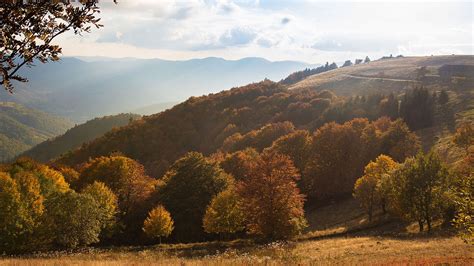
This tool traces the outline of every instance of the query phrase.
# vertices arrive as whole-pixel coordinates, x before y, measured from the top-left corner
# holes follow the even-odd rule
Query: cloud
[[[395,52],[399,46],[403,45],[408,42],[404,38],[400,38],[396,39],[379,35],[377,36],[337,35],[332,35],[330,36],[324,36],[312,44],[311,48],[318,50],[325,51],[336,51],[340,52],[344,51],[357,52],[367,52],[382,51],[382,50]]]
[[[224,46],[230,46],[243,45],[247,44],[251,42],[256,38],[257,34],[248,28],[247,28],[236,27],[231,29],[222,35],[219,39],[220,43]]]

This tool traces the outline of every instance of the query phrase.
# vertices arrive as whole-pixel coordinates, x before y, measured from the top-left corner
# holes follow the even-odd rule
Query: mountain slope
[[[464,121],[474,122],[474,77],[474,55],[452,55],[448,56],[410,57],[395,58],[373,61],[367,64],[354,65],[310,76],[296,84],[290,85],[289,90],[309,89],[318,91],[329,90],[339,95],[347,96],[380,93],[386,94],[391,93],[397,94],[404,93],[408,88],[423,87],[433,92],[439,92],[444,89],[449,95],[449,102],[442,108],[436,111],[434,125],[417,132],[421,139],[425,151],[434,147],[447,162],[453,162],[459,160],[462,156],[462,151],[455,147],[452,142],[452,135],[456,125]]]
[[[31,147],[47,139],[58,135],[64,132],[73,125],[71,122],[63,118],[58,117],[36,110],[28,108],[16,103],[8,102],[0,102],[0,161],[5,161],[12,158]]]
[[[355,117],[369,117],[373,119],[384,114],[377,112],[375,116],[363,111],[363,105],[353,105],[358,102],[349,102],[352,106],[341,116],[344,99],[336,97],[329,92],[315,93],[323,87],[344,95],[357,95],[374,92],[360,88],[361,84],[346,82],[343,87],[339,82],[340,78],[345,76],[350,68],[341,68],[310,77],[288,88],[281,84],[267,81],[200,97],[194,97],[162,113],[150,116],[118,130],[109,133],[76,151],[61,158],[60,162],[73,165],[83,162],[89,158],[108,154],[118,151],[144,164],[150,174],[157,177],[161,176],[170,164],[188,151],[199,151],[210,155],[225,144],[225,140],[237,133],[242,135],[270,123],[290,121],[298,128],[314,130],[325,122],[334,121],[342,122]],[[447,77],[437,77],[424,83],[434,92],[444,89],[448,89],[452,99],[448,109],[454,114],[462,114],[467,111],[473,99],[472,84],[464,77],[466,82],[451,83],[454,74]],[[417,67],[405,67],[413,58],[402,58],[395,61],[381,61],[354,67],[377,73],[381,67],[386,69],[395,68],[399,76],[390,78],[395,79],[408,78],[416,75]],[[437,144],[437,140],[450,134],[455,129],[437,117],[435,125],[431,128],[419,131],[426,149]],[[399,94],[407,86],[385,86],[385,80],[381,85],[377,79],[369,79],[365,82],[381,92]],[[454,63],[449,57],[426,57],[417,59],[422,65],[426,65],[431,69],[435,61],[438,67]],[[367,108],[377,110],[383,100],[383,96]],[[469,57],[464,57],[464,64],[469,61]],[[462,115],[463,119],[473,119]]]
[[[119,115],[108,116],[91,120],[83,124],[75,126],[62,135],[45,141],[25,152],[22,155],[30,157],[41,162],[45,162],[57,158],[62,154],[73,150],[80,147],[81,145],[100,137],[110,130],[124,126],[128,124],[132,121],[140,118],[140,115],[132,114],[117,114]]]
[[[73,58],[64,58],[59,62],[44,64],[39,64],[33,68],[24,70],[22,74],[31,81],[23,84],[15,83],[15,95],[0,94],[0,99],[17,102],[29,107],[38,109],[64,116],[80,122],[96,117],[130,111],[157,103],[178,102],[194,95],[199,95],[216,92],[236,86],[240,86],[267,78],[275,80],[279,80],[292,72],[309,66],[308,64],[290,61],[272,62],[259,58],[246,58],[233,61],[213,57],[183,61],[171,61],[155,59],[112,59],[102,58],[88,62]]]

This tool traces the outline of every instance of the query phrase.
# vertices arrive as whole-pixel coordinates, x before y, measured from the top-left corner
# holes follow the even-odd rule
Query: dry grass
[[[310,226],[305,234],[293,242],[262,244],[255,243],[249,240],[168,245],[160,245],[148,247],[126,247],[87,249],[71,252],[51,252],[13,258],[0,258],[0,265],[316,265],[339,264],[343,265],[366,264],[397,264],[401,265],[414,264],[419,265],[446,264],[474,265],[474,246],[470,246],[438,227],[433,234],[419,233],[415,224],[403,224],[379,213],[372,224],[368,222],[364,213],[353,198],[327,206],[308,211],[308,219]]]
[[[187,251],[183,253],[182,246],[173,251],[173,246],[166,246],[146,248],[140,250],[126,249],[98,250],[69,254],[64,253],[46,254],[42,256],[25,258],[7,258],[0,261],[0,265],[316,265],[339,264],[343,265],[366,264],[413,264],[420,265],[445,264],[472,265],[474,261],[474,248],[453,237],[438,237],[398,238],[364,236],[366,237],[339,237],[327,239],[287,243],[278,243],[266,245],[255,245],[238,248],[229,247],[221,252],[210,248],[207,255],[194,254],[192,245],[187,246]]]

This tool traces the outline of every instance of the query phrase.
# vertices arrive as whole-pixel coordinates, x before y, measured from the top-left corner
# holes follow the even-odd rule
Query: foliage
[[[68,2],[62,1],[41,0],[32,2],[28,1],[2,1],[0,5],[0,23],[2,26],[0,33],[0,55],[1,69],[0,74],[2,77],[1,83],[7,91],[13,92],[12,80],[24,82],[28,80],[18,74],[18,70],[24,66],[33,66],[36,60],[42,63],[49,61],[57,61],[61,52],[61,48],[51,42],[58,36],[70,30],[77,34],[90,31],[91,26],[100,27],[99,21],[100,19],[96,17],[99,12],[96,1],[80,1],[81,5],[74,5]]]
[[[288,134],[294,131],[294,125],[287,121],[282,123],[268,124],[257,130],[253,130],[242,136],[239,132],[229,137],[224,141],[223,145],[223,149],[229,152],[241,150],[250,147],[255,149],[258,151],[262,151],[265,147],[269,147],[272,143],[272,142],[280,137]]]
[[[399,120],[392,122],[385,117],[371,123],[366,119],[355,119],[341,125],[334,123],[327,124],[318,129],[313,136],[309,154],[301,183],[303,192],[311,199],[325,199],[341,197],[350,194],[353,190],[355,181],[362,175],[365,165],[379,155],[384,154],[397,159],[413,155],[418,151],[419,146],[417,137]]]
[[[474,126],[472,123],[468,122],[464,122],[457,128],[455,133],[454,136],[454,143],[458,146],[465,149],[467,153],[470,147],[474,146]]]
[[[39,182],[31,175],[23,173],[18,175],[16,180],[12,179],[8,173],[0,172],[0,211],[2,215],[0,215],[0,251],[7,252],[18,252],[23,251],[30,247],[32,235],[38,224],[38,217],[42,215],[43,211],[43,198],[40,194]]]
[[[166,208],[172,213],[175,224],[174,234],[176,239],[180,241],[193,241],[202,240],[204,235],[202,224],[202,219],[205,213],[206,208],[214,196],[226,189],[232,180],[217,164],[204,157],[202,154],[195,152],[190,152],[173,164],[163,178],[164,185],[159,192],[161,201]]]
[[[375,161],[371,161],[364,169],[364,175],[356,181],[354,188],[354,196],[361,204],[366,210],[369,216],[369,221],[373,220],[372,219],[373,211],[375,205],[380,205],[385,213],[385,206],[386,200],[380,185],[382,179],[385,175],[389,175],[397,166],[397,163],[389,157],[385,155],[379,155]]]
[[[143,230],[149,237],[154,238],[160,238],[161,243],[161,237],[166,237],[170,235],[174,228],[174,223],[169,212],[161,205],[154,208],[149,212],[148,216],[144,222]]]
[[[228,234],[234,234],[243,231],[245,228],[245,216],[240,204],[240,200],[238,195],[233,187],[230,187],[215,196],[207,208],[203,220],[203,225],[204,229],[207,233]]]
[[[79,190],[96,181],[102,182],[113,191],[118,200],[119,218],[125,227],[120,237],[123,241],[127,241],[131,240],[129,236],[137,234],[141,232],[142,222],[146,217],[147,211],[146,207],[155,188],[157,181],[146,175],[144,168],[141,164],[129,158],[122,156],[113,156],[106,157],[100,157],[92,160],[83,166],[77,186]]]
[[[273,142],[272,146],[266,149],[267,152],[274,152],[289,156],[295,166],[301,174],[303,172],[309,156],[310,156],[310,149],[312,140],[311,136],[309,132],[305,130],[299,130],[281,137]]]
[[[400,104],[400,115],[410,128],[412,130],[416,130],[432,126],[434,120],[435,100],[428,90],[424,88],[416,88],[406,92]]]
[[[382,154],[386,154],[398,162],[403,162],[405,158],[415,155],[421,148],[420,141],[416,134],[414,134],[402,120],[399,119],[390,124],[390,126],[381,134],[381,145],[380,149]]]
[[[430,232],[433,220],[441,215],[447,199],[444,194],[447,190],[446,188],[449,175],[448,169],[433,151],[428,154],[419,153],[415,158],[409,158],[398,168],[393,173],[388,180],[384,180],[389,184],[382,185],[389,188],[389,203],[392,209],[395,213],[409,221],[418,221],[420,231],[423,231],[424,225],[426,223]]]
[[[220,161],[220,167],[227,173],[233,176],[236,181],[243,180],[247,176],[250,163],[258,158],[260,155],[255,149],[251,148],[246,148],[246,149],[229,154],[226,154],[225,158]]]
[[[269,239],[282,239],[291,237],[300,233],[307,226],[303,211],[304,197],[299,191],[295,182],[299,179],[299,174],[290,159],[286,156],[273,153],[264,153],[259,159],[254,162],[250,170],[248,177],[238,183],[237,191],[242,200],[242,209],[246,216],[246,223],[247,229],[250,234],[262,236]]]
[[[77,193],[71,190],[65,193],[58,193],[46,202],[46,215],[44,224],[50,238],[54,244],[69,248],[74,248],[80,246],[86,246],[90,244],[99,242],[99,236],[101,229],[105,227],[105,223],[104,218],[107,214],[103,212],[107,209],[101,207],[98,201],[94,199],[91,195]]]
[[[82,190],[82,194],[91,196],[98,204],[102,216],[100,219],[102,225],[102,229],[105,229],[109,235],[109,237],[114,228],[116,220],[115,216],[118,210],[118,203],[117,196],[103,183],[96,181],[95,182],[87,186]]]

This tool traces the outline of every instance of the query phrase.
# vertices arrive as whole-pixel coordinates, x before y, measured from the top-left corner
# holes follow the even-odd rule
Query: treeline
[[[281,80],[280,83],[285,85],[289,85],[294,84],[304,79],[309,76],[316,74],[322,73],[328,71],[339,68],[335,62],[334,62],[330,64],[328,62],[324,65],[316,68],[311,69],[307,68],[301,71],[294,72],[284,79]]]

